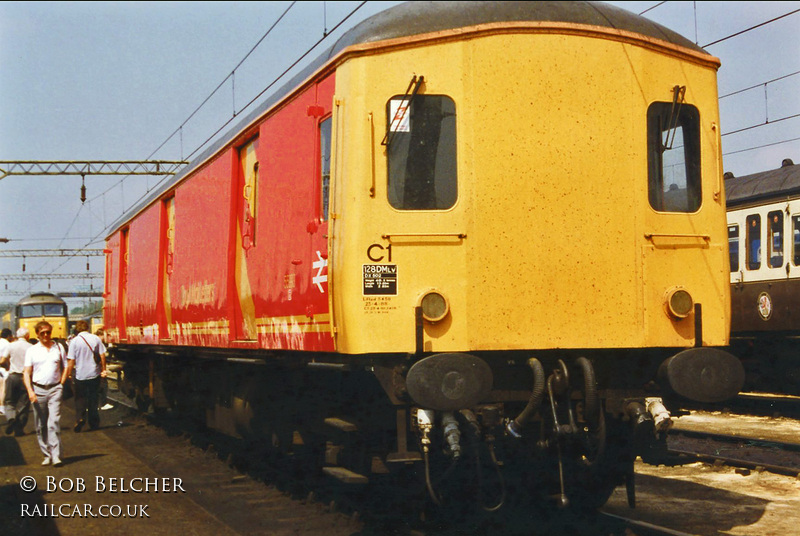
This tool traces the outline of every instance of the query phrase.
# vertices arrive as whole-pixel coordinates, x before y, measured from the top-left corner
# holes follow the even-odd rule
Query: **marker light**
[[[422,298],[421,303],[423,318],[427,321],[433,323],[440,321],[448,314],[449,309],[449,305],[445,297],[437,291],[428,291]]]
[[[677,287],[669,290],[666,295],[666,308],[669,315],[677,319],[687,318],[693,309],[694,305],[692,297],[685,289]]]

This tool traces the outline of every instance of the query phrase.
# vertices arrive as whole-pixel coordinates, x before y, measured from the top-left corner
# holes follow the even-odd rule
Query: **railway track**
[[[782,417],[800,419],[800,396],[756,392],[743,392],[733,399],[725,403],[724,406],[695,404],[685,409],[692,409],[710,411],[719,411],[747,415],[774,417],[784,416]]]
[[[800,444],[774,440],[750,438],[719,433],[682,430],[672,431],[667,443],[669,454],[674,457],[676,462],[685,463],[689,460],[694,461],[702,461],[714,464],[724,464],[744,470],[768,471],[778,474],[800,477]]]
[[[520,504],[496,516],[485,516],[456,509],[421,520],[411,504],[406,504],[407,512],[397,506],[377,508],[380,490],[366,497],[351,493],[326,481],[311,478],[299,471],[285,470],[292,467],[293,460],[264,460],[242,442],[197,428],[171,416],[144,415],[136,411],[135,403],[116,392],[113,380],[110,395],[114,402],[131,408],[119,426],[110,431],[108,435],[161,475],[181,475],[193,500],[236,532],[243,534],[296,535],[379,535],[438,536],[503,534],[525,536],[551,536],[563,534],[576,534],[612,536],[684,536],[684,533],[623,517],[599,513],[594,516],[580,517],[548,507]]]

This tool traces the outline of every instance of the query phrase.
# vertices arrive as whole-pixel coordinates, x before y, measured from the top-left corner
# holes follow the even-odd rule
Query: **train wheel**
[[[598,393],[593,366],[588,359],[581,357],[575,361],[583,378],[583,392],[582,409],[579,413],[580,439],[580,452],[572,453],[571,484],[567,489],[570,505],[576,510],[593,510],[604,505],[617,486],[622,483],[632,469],[633,459],[628,427],[618,420],[606,415]]]
[[[616,487],[624,482],[633,466],[633,460],[630,443],[628,439],[628,427],[617,419],[602,414],[600,425],[602,431],[604,447],[594,452],[594,458],[584,457],[574,460],[571,468],[571,487],[572,493],[569,494],[570,507],[578,511],[583,511],[596,509],[604,505]]]

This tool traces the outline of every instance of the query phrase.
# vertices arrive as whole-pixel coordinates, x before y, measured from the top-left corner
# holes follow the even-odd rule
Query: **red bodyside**
[[[119,295],[118,290],[119,286],[120,260],[120,232],[116,232],[106,241],[105,259],[104,308],[104,319],[105,329],[110,340],[119,341],[120,335],[118,328]]]
[[[181,183],[175,191],[175,218],[173,271],[168,280],[170,303],[165,305],[171,313],[172,327],[172,343],[179,345],[223,347],[228,346],[228,262],[230,218],[230,180],[231,174],[230,151],[225,151],[222,155]]]
[[[131,220],[130,225],[109,237],[105,309],[106,325],[113,342],[121,342],[127,325],[127,344],[135,343],[242,348],[277,348],[312,351],[333,351],[328,312],[327,257],[327,222],[322,220],[319,123],[330,116],[335,82],[332,75],[308,87],[249,131],[253,134],[228,147]],[[123,261],[127,242],[127,271]],[[120,303],[125,302],[123,317]]]
[[[155,343],[158,339],[156,310],[157,299],[159,216],[158,206],[150,206],[129,225],[128,239],[127,288],[125,294],[125,312],[128,343]]]

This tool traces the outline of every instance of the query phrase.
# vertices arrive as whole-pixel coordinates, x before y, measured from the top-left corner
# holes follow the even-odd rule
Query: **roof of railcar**
[[[228,132],[217,140],[187,166],[139,204],[125,214],[111,227],[112,233],[129,221],[139,212],[226,146],[268,111],[304,83],[318,70],[348,47],[387,40],[496,23],[532,22],[549,22],[601,27],[638,34],[706,55],[703,49],[677,33],[648,19],[625,10],[602,2],[555,1],[543,2],[530,1],[510,2],[415,2],[401,4],[381,12],[361,22],[345,33],[325,52],[269,97]]]
[[[785,160],[780,168],[739,177],[726,178],[725,183],[725,190],[727,207],[731,208],[748,204],[774,201],[800,195],[800,165],[795,165],[789,160]]]

